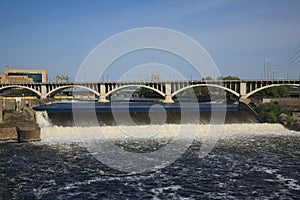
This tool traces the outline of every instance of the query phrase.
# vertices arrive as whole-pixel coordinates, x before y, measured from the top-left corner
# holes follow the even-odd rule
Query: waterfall
[[[41,136],[42,142],[49,143],[68,143],[79,142],[83,140],[105,140],[107,139],[112,140],[134,138],[151,138],[152,136],[156,138],[175,138],[177,133],[181,134],[180,138],[183,139],[190,136],[191,132],[195,138],[200,140],[205,137],[209,137],[209,133],[220,138],[236,137],[252,135],[283,135],[296,134],[297,132],[285,129],[281,124],[266,124],[252,123],[250,124],[234,124],[214,125],[178,124],[153,125],[131,126],[110,126],[88,127],[70,127],[48,126],[42,127]],[[147,132],[144,131],[147,130],[150,137],[147,136]],[[223,130],[220,132],[214,130],[216,130]],[[141,136],[137,136],[140,132]]]
[[[36,113],[36,117],[37,123],[38,123],[40,128],[49,127],[53,126],[52,125],[47,113],[47,111],[37,111]]]

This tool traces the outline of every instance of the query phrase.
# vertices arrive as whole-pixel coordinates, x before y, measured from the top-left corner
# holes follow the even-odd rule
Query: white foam
[[[37,122],[41,128],[47,127],[51,127],[52,125],[48,116],[47,112],[45,111],[39,111],[37,112],[36,113],[36,118]]]
[[[79,142],[83,140],[90,140],[115,139],[138,138],[148,138],[153,139],[178,137],[180,133],[180,139],[189,138],[194,134],[196,139],[200,139],[204,137],[218,137],[222,138],[234,136],[234,137],[252,135],[285,135],[298,134],[297,132],[288,130],[279,124],[236,124],[214,125],[178,124],[154,125],[132,126],[117,126],[95,127],[70,127],[48,126],[44,125],[41,130],[41,138],[43,142]],[[146,136],[152,131],[156,134],[150,134],[150,137]]]
[[[271,169],[264,167],[256,167],[255,169],[256,171],[260,171],[264,172],[268,174],[275,175],[276,179],[275,180],[269,179],[264,179],[267,181],[273,182],[277,180],[278,181],[282,184],[286,186],[290,189],[300,191],[300,184],[299,186],[298,181],[292,178],[288,178],[278,173],[279,170],[277,169]]]
[[[37,121],[41,129],[41,136],[42,142],[56,142],[61,143],[77,142],[91,140],[116,139],[120,139],[133,138],[137,139],[141,138],[146,139],[172,138],[183,139],[191,139],[191,137],[195,137],[197,139],[209,138],[214,139],[229,137],[235,137],[251,135],[281,135],[300,134],[297,132],[288,130],[281,124],[254,123],[230,124],[218,124],[220,125],[212,124],[175,124],[153,125],[118,126],[108,126],[86,127],[67,127],[53,126],[48,117],[47,112],[43,111],[36,112]]]

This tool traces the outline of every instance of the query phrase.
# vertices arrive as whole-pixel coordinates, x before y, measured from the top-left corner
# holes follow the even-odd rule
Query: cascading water
[[[51,127],[52,125],[50,119],[49,119],[47,111],[40,111],[36,112],[36,120],[40,127],[40,128]]]
[[[84,126],[80,127],[72,126],[60,126],[55,122],[63,120],[64,117],[52,118],[61,114],[48,113],[49,119],[45,112],[37,112],[36,116],[41,129],[41,141],[33,143],[0,143],[1,160],[0,165],[0,198],[7,199],[165,199],[191,199],[236,198],[242,199],[249,198],[254,198],[268,199],[272,198],[300,199],[300,176],[296,172],[300,170],[299,154],[300,150],[300,136],[298,132],[288,130],[279,124],[263,124],[255,122],[244,113],[227,113],[227,121],[224,125],[220,124],[205,124],[209,117],[208,113],[198,122],[201,124],[181,124],[171,123],[150,125],[139,117],[139,125],[130,126],[100,123],[96,126]],[[126,162],[127,157],[118,156],[114,150],[96,152],[91,150],[100,147],[105,148],[106,143],[112,143],[123,151],[142,156],[150,152],[159,152],[160,148],[171,144],[172,137],[176,137],[179,129],[183,135],[180,139],[185,141],[185,134],[195,131],[194,139],[184,153],[175,162],[163,163],[152,171],[141,173],[129,173],[124,170],[118,171],[114,168],[110,167],[109,162],[104,160],[110,155],[116,159],[120,166],[126,168],[132,161],[141,165],[146,164],[137,157],[133,160]],[[221,133],[216,132],[217,141],[207,155],[199,157],[209,129],[211,134],[221,128]],[[174,153],[180,146],[175,142],[169,152]],[[161,161],[150,156],[149,161],[157,162]],[[162,154],[157,158],[163,158],[169,154]],[[71,118],[66,118],[68,125]],[[157,135],[150,135],[153,131]],[[172,115],[173,119],[177,116]]]
[[[38,123],[42,129],[41,136],[42,142],[77,142],[81,141],[83,135],[77,134],[80,132],[84,132],[84,138],[105,139],[119,139],[126,136],[126,132],[140,134],[141,139],[144,135],[147,139],[147,133],[143,133],[147,130],[151,132],[158,130],[157,136],[172,137],[172,132],[177,132],[181,129],[183,135],[196,130],[194,137],[199,138],[204,137],[209,130],[218,130],[222,129],[222,133],[214,133],[214,131],[210,131],[210,134],[218,134],[218,138],[235,135],[240,135],[259,134],[263,135],[268,134],[272,134],[283,135],[293,133],[293,132],[286,129],[281,124],[264,124],[260,123],[250,114],[246,110],[240,109],[237,111],[227,113],[225,120],[225,124],[208,124],[210,120],[211,114],[208,112],[201,112],[198,122],[200,124],[180,124],[180,113],[174,112],[167,113],[166,124],[149,124],[149,118],[148,113],[144,112],[131,113],[130,117],[131,117],[137,125],[126,125],[126,118],[124,118],[124,125],[115,126],[114,117],[111,113],[97,113],[98,123],[90,125],[87,117],[82,117],[88,122],[83,126],[77,127],[74,123],[72,112],[66,112],[71,104],[56,104],[51,106],[55,108],[62,106],[63,110],[59,112],[50,112],[48,116],[47,110],[41,111],[37,111],[36,115]]]

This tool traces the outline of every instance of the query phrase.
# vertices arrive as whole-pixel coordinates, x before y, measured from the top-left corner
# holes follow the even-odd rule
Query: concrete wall
[[[15,100],[9,100],[1,98],[0,99],[0,141],[9,140],[17,140],[21,142],[36,141],[40,140],[40,129],[36,122],[35,111],[29,107],[33,104],[31,103],[38,104],[38,102],[22,99],[18,102]],[[3,115],[4,111],[8,111],[15,110],[23,112],[8,112],[5,116],[5,120]]]

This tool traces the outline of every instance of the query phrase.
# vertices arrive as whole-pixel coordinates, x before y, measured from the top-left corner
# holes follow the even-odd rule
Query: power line
[[[278,70],[282,70],[280,69],[288,70],[286,69],[290,67],[294,64],[298,64],[300,61],[300,45],[297,45],[297,46],[292,53],[280,62],[280,64],[274,64],[275,68],[273,69]]]
[[[288,80],[289,74],[288,72],[292,72],[297,66],[297,69],[300,67],[296,65],[299,63],[300,63],[300,45],[297,45],[295,49],[284,59],[279,63],[281,64],[276,64],[272,65],[272,67],[273,73],[277,75],[277,76],[286,77]],[[276,67],[273,67],[274,66]]]
[[[300,45],[297,45],[296,47],[289,55],[279,62],[280,63],[273,66],[281,66],[285,65],[291,61],[289,60],[293,60],[292,59],[300,54]]]

